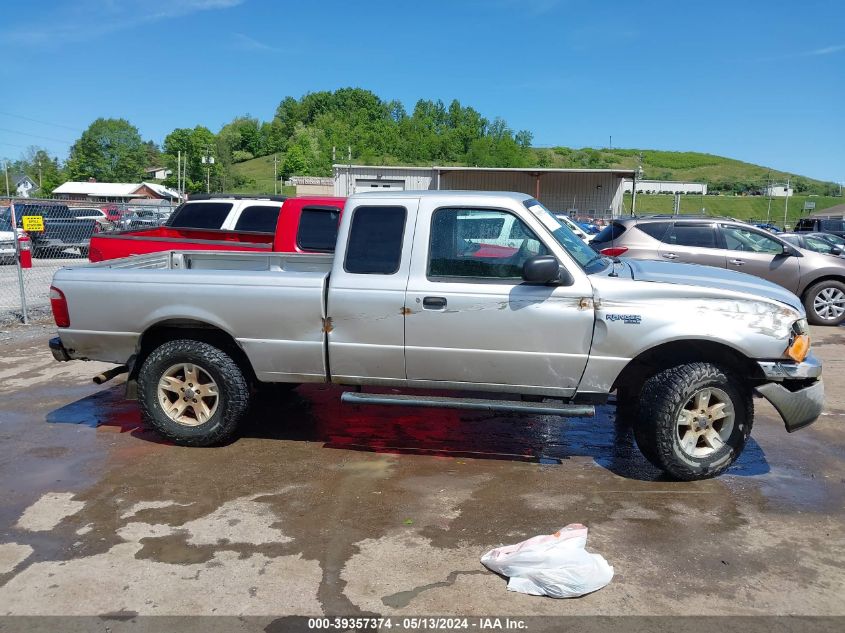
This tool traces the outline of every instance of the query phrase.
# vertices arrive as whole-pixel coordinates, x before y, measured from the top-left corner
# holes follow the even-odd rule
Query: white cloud
[[[199,12],[227,9],[243,4],[244,0],[86,0],[65,5],[65,9],[54,14],[52,21],[45,21],[35,26],[11,26],[0,31],[0,38],[8,43],[40,44],[85,41],[110,33],[160,21],[182,17]]]
[[[235,46],[241,50],[252,51],[279,52],[280,49],[260,41],[250,36],[243,33],[234,33]]]
[[[845,51],[845,44],[838,45],[834,45],[821,48],[806,52],[802,55],[809,56],[817,56],[833,54],[838,52]]]

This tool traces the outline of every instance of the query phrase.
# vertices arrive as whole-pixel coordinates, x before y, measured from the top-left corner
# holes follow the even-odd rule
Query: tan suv
[[[732,219],[691,216],[648,216],[616,219],[594,238],[591,245],[596,251],[604,255],[700,264],[743,272],[767,279],[791,291],[801,298],[811,323],[822,325],[838,325],[845,320],[845,260],[839,257],[798,248],[772,234]]]

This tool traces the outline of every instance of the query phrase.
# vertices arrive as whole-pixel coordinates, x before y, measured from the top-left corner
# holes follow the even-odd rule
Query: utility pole
[[[207,175],[207,193],[210,193],[210,171],[211,167],[214,163],[214,157],[211,155],[209,146],[206,144],[205,152],[202,158],[202,163],[206,165]]]
[[[177,150],[177,193],[181,194],[181,150]]]
[[[785,203],[784,220],[784,231],[788,230],[787,229],[787,225],[788,205],[790,186],[790,180],[788,177],[786,187]]]
[[[39,190],[42,186],[42,169],[41,162],[40,158],[37,162],[38,167],[39,181]]]
[[[9,177],[8,172],[8,161],[4,161],[5,176],[6,192],[6,197],[10,197]]]
[[[278,186],[277,188],[278,181],[277,158],[277,154],[274,154],[274,167],[273,171],[274,191],[274,195],[278,195]]]

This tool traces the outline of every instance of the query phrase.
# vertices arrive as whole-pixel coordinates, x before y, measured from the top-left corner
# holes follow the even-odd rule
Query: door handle
[[[447,302],[446,297],[423,297],[423,308],[429,310],[441,310],[446,308]]]
[[[740,266],[744,264],[745,263],[744,260],[738,259],[732,259],[728,262],[734,265]]]
[[[667,259],[673,260],[678,258],[678,255],[670,252],[671,253],[661,253],[661,256]]]

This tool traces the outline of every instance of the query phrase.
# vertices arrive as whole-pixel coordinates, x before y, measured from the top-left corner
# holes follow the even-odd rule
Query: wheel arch
[[[828,274],[824,274],[807,282],[802,290],[800,297],[801,297],[802,301],[806,299],[809,290],[814,286],[822,282],[828,281],[832,281],[845,284],[845,276],[839,274],[832,273]]]
[[[649,348],[641,352],[626,365],[614,381],[612,389],[638,388],[651,376],[665,368],[693,362],[708,362],[719,365],[743,378],[753,381],[764,380],[763,372],[757,362],[749,358],[735,348],[723,343],[702,339],[688,340],[690,339],[671,341]]]
[[[251,361],[236,340],[230,333],[215,325],[197,319],[183,318],[172,318],[155,323],[146,329],[139,338],[135,354],[132,359],[128,380],[135,381],[141,366],[149,354],[155,349],[168,341],[180,339],[188,339],[200,341],[214,346],[229,354],[251,381],[255,382],[256,378]]]

